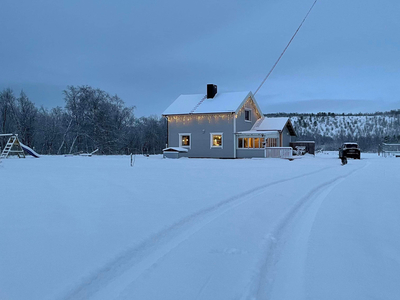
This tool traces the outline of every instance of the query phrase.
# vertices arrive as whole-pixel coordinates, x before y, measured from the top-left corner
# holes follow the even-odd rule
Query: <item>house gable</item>
[[[241,105],[237,110],[235,113],[236,123],[235,133],[236,132],[250,130],[260,117],[262,116],[261,111],[258,106],[251,94],[249,94],[249,96],[245,99],[243,101]]]
[[[254,98],[253,94],[251,92],[246,96],[248,97],[244,98],[242,102],[238,108],[235,112],[238,116],[243,113],[246,108],[250,108],[254,110],[253,111],[254,114],[257,118],[257,120],[261,118],[263,115],[260,108]]]

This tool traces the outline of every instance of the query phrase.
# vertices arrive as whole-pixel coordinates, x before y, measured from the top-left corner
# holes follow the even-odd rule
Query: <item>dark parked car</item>
[[[339,158],[343,158],[344,157],[349,158],[360,159],[361,156],[360,155],[361,151],[357,143],[344,143],[340,149],[339,147]]]

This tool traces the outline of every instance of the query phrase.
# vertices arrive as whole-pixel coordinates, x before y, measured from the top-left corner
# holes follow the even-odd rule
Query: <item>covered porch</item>
[[[235,149],[237,158],[252,158],[256,157],[263,158],[271,157],[280,158],[287,158],[292,157],[292,147],[280,147],[281,143],[281,136],[279,131],[244,131],[236,133],[236,145]]]

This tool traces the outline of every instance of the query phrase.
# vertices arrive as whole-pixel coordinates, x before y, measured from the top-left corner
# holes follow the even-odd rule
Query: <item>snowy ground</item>
[[[400,158],[382,158],[374,154],[363,154],[362,160],[350,160],[346,166],[341,166],[336,152],[293,160],[264,159],[221,160],[213,159],[181,159],[177,160],[138,156],[134,166],[130,168],[130,158],[126,156],[100,157],[49,157],[3,160],[0,166],[0,300],[85,299],[219,299],[399,299],[400,291]]]

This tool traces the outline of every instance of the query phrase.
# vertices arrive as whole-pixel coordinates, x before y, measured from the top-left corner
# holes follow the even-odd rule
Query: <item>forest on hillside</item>
[[[124,102],[117,95],[113,96],[104,91],[87,86],[68,86],[64,93],[65,106],[49,109],[36,106],[22,90],[18,96],[10,89],[5,89],[0,92],[0,133],[17,133],[22,142],[41,154],[67,154],[84,152],[88,153],[98,149],[100,154],[151,154],[160,153],[166,144],[167,136],[166,121],[161,117],[154,116],[135,118],[134,113],[134,107],[126,107]],[[0,138],[0,147],[4,148],[6,142],[5,138]]]
[[[299,114],[295,113],[287,114],[283,113],[277,114],[268,114],[267,117],[290,117],[297,134],[296,140],[300,141],[311,140],[316,142],[316,148],[320,150],[337,150],[343,142],[357,142],[362,150],[368,152],[376,152],[382,143],[400,143],[400,109],[387,112],[378,112],[367,114],[338,114],[321,112],[316,114]]]

